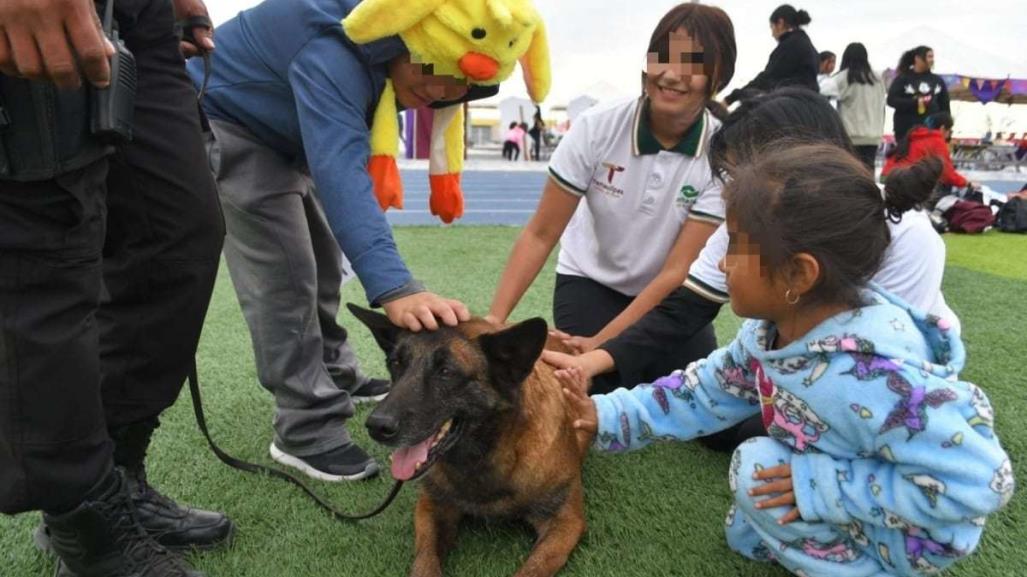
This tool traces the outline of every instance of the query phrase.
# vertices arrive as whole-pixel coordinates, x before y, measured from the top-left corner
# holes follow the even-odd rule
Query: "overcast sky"
[[[830,50],[840,55],[848,42],[859,41],[867,45],[872,65],[878,69],[893,67],[903,49],[925,42],[936,49],[936,72],[978,75],[1027,77],[1027,0],[915,0],[809,0],[793,4],[809,12],[813,22],[806,28],[818,50]],[[548,104],[561,104],[599,83],[605,83],[628,95],[638,90],[638,74],[650,34],[662,15],[678,2],[670,0],[534,0],[548,27],[555,79]],[[722,0],[705,2],[725,9],[734,23],[739,52],[733,88],[745,83],[762,69],[775,43],[769,32],[769,15],[779,2],[755,0]],[[260,0],[206,0],[215,23],[220,23]],[[503,85],[500,96],[527,94],[517,75]]]

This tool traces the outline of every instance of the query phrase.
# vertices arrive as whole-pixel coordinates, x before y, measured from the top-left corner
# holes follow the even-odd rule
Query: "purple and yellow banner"
[[[945,81],[951,100],[955,100],[986,103],[991,102],[997,102],[1005,104],[1027,104],[1027,79],[1014,79],[1010,78],[1000,79],[978,78],[968,76],[952,74],[941,74],[940,77]],[[889,69],[884,72],[886,83],[890,84],[896,75],[894,70]]]

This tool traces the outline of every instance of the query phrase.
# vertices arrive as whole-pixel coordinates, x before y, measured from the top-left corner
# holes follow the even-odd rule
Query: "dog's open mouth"
[[[460,428],[459,423],[454,424],[453,419],[449,419],[442,425],[438,431],[423,441],[415,445],[398,449],[392,453],[391,473],[394,479],[405,481],[413,480],[423,475],[440,456],[453,446],[460,434]]]

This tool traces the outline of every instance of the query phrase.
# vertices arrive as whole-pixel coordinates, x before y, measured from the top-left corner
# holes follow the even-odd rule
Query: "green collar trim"
[[[701,156],[707,125],[705,108],[700,114],[698,118],[688,129],[680,141],[674,146],[668,149],[662,146],[653,134],[649,122],[649,99],[642,97],[637,107],[634,121],[635,127],[633,132],[634,136],[633,151],[636,156],[657,154],[662,151],[674,152],[693,157]]]

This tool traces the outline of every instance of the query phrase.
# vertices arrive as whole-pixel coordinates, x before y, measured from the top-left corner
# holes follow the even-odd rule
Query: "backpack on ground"
[[[952,232],[974,234],[983,232],[995,224],[995,217],[990,207],[979,203],[962,200],[958,200],[943,214],[948,222],[948,229]]]
[[[1000,209],[996,218],[996,227],[1005,232],[1027,233],[1027,199],[1015,197],[1005,203]]]

